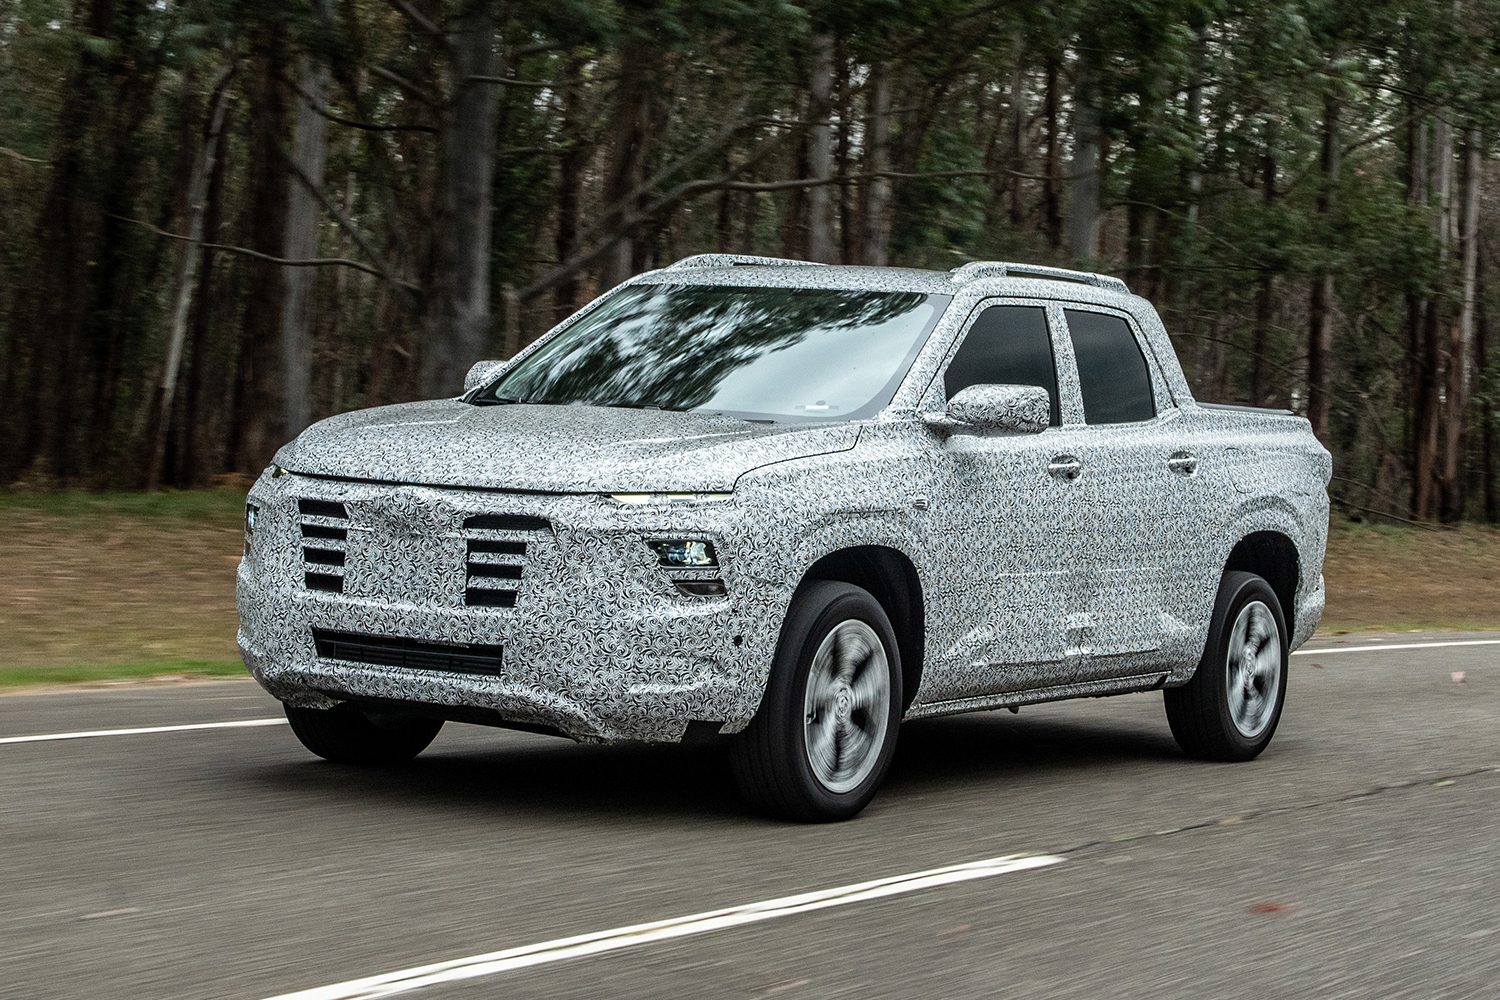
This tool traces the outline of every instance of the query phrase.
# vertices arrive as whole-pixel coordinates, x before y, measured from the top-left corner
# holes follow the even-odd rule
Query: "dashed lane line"
[[[490,976],[505,972],[786,917],[802,913],[913,892],[922,889],[1054,865],[1067,860],[1059,855],[1010,855],[685,916],[580,935],[447,961],[282,995],[271,1000],[374,1000],[444,983]]]
[[[28,743],[90,738],[216,729],[261,727],[287,724],[287,720],[283,717],[182,725],[73,732],[6,737],[0,737],[0,744]]]
[[[1322,647],[1315,649],[1302,648],[1292,653],[1293,656],[1322,655],[1357,652],[1406,650],[1466,646],[1500,645],[1500,638],[1490,640],[1469,640],[1416,643],[1338,647]]]

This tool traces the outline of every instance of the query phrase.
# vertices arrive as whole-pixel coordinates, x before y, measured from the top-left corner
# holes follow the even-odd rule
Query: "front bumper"
[[[344,700],[393,700],[443,708],[489,710],[505,721],[555,730],[583,741],[680,740],[691,721],[716,721],[726,733],[741,729],[757,711],[769,671],[778,623],[746,610],[764,606],[735,575],[732,561],[722,565],[727,597],[683,596],[644,543],[693,523],[694,533],[713,538],[722,558],[734,549],[729,511],[623,511],[601,497],[517,495],[322,481],[290,475],[274,481],[264,476],[250,495],[260,515],[238,575],[239,645],[249,671],[272,695],[291,704],[326,708]],[[314,629],[461,646],[502,647],[500,670],[493,674],[379,665],[319,656]],[[465,555],[476,537],[526,550],[512,606],[471,606]],[[329,567],[308,562],[305,547],[327,544],[342,556],[338,591],[308,575]],[[477,516],[532,519],[520,529],[471,529]],[[303,512],[306,500],[342,505],[348,516],[342,522]],[[343,543],[304,539],[305,525],[325,528],[342,523]]]

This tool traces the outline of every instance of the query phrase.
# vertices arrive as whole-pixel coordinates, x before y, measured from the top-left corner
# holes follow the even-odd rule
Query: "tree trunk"
[[[1008,180],[1009,200],[1009,216],[1012,223],[1019,227],[1024,221],[1024,185],[1020,174],[1025,172],[1027,149],[1027,123],[1025,85],[1025,38],[1019,31],[1012,40],[1012,61],[1009,99],[1011,128],[1009,166],[1012,175]]]
[[[1061,248],[1063,227],[1060,208],[1061,162],[1059,71],[1056,57],[1050,57],[1047,63],[1044,102],[1047,138],[1045,156],[1044,209],[1045,225],[1049,247],[1055,251]]]
[[[582,76],[586,63],[585,57],[576,53],[569,58],[566,69],[566,83],[562,94],[563,108],[562,124],[564,151],[559,159],[558,213],[556,243],[556,256],[559,264],[572,259],[578,251],[579,214],[589,150],[583,141],[584,125],[581,119]],[[554,292],[554,322],[561,322],[580,307],[578,278],[576,273],[559,282]]]
[[[890,171],[890,127],[892,88],[892,70],[889,63],[883,62],[873,67],[865,137],[865,172],[878,176],[865,182],[867,193],[863,232],[862,262],[868,265],[885,266],[888,262],[892,182],[889,177],[879,176]]]
[[[851,187],[845,180],[849,173],[852,146],[851,137],[851,103],[849,97],[849,62],[840,47],[836,60],[838,68],[836,86],[839,122],[835,147],[835,171],[840,182],[836,186],[837,196],[839,244],[838,260],[846,264],[858,263],[858,225],[855,219],[855,208]]]
[[[298,435],[311,421],[311,394],[312,334],[317,276],[316,268],[289,268],[284,276],[284,295],[281,316],[281,349],[284,434],[289,438]],[[326,150],[326,120],[321,112],[326,104],[330,72],[326,65],[305,54],[299,66],[300,90],[292,155],[298,171],[315,187],[322,188]],[[290,185],[284,258],[309,259],[318,257],[319,204],[305,183]],[[317,15],[325,24],[332,22],[332,0],[315,0]]]
[[[1189,78],[1186,102],[1187,125],[1192,145],[1192,158],[1188,166],[1187,183],[1188,193],[1187,218],[1190,225],[1196,225],[1199,218],[1199,205],[1202,189],[1202,102],[1207,63],[1208,24],[1204,23],[1195,29],[1195,38],[1189,50]]]
[[[466,370],[488,350],[491,330],[490,293],[491,211],[498,111],[494,85],[471,78],[503,76],[497,53],[498,36],[493,4],[477,0],[448,22],[454,92],[443,120],[441,177],[442,209],[438,226],[438,271],[434,280],[437,314],[422,357],[422,393],[432,398],[459,392]]]
[[[180,434],[179,457],[175,464],[175,486],[189,489],[200,481],[203,462],[201,451],[205,438],[201,408],[208,368],[206,353],[210,321],[215,297],[212,293],[215,256],[212,247],[201,247],[202,256],[192,310],[190,346],[185,360],[186,368],[182,377],[186,385],[181,415],[174,419]],[[226,156],[221,152],[215,159],[208,186],[207,203],[203,219],[203,237],[206,242],[218,242],[222,212]],[[231,109],[227,109],[225,118],[220,127],[220,135],[228,131]]]
[[[1462,518],[1465,509],[1463,455],[1464,429],[1467,421],[1472,382],[1474,326],[1476,293],[1481,167],[1479,130],[1471,128],[1466,132],[1463,146],[1461,203],[1455,220],[1461,264],[1462,297],[1458,315],[1450,330],[1442,442],[1441,483],[1441,515],[1444,521],[1456,521]]]
[[[1308,368],[1308,417],[1315,435],[1327,445],[1329,439],[1330,406],[1328,366],[1333,340],[1333,325],[1334,278],[1332,274],[1324,272],[1313,274],[1309,311]],[[1317,206],[1324,234],[1330,233],[1329,219],[1334,207],[1338,179],[1341,167],[1340,108],[1336,98],[1331,94],[1325,97],[1324,106],[1321,164],[1323,176]]]
[[[788,192],[780,224],[780,256],[790,259],[805,259],[808,254],[808,190],[803,187],[795,187]],[[790,179],[798,180],[807,178],[810,174],[810,137],[804,129],[797,137],[793,153]],[[795,98],[795,116],[799,121],[811,115],[808,93],[799,90]]]
[[[1266,355],[1268,348],[1269,332],[1274,313],[1274,276],[1269,269],[1262,269],[1256,303],[1255,325],[1253,329],[1250,404],[1256,406],[1264,405],[1268,394],[1268,368]],[[1262,156],[1262,202],[1269,208],[1276,196],[1277,165],[1273,143],[1272,123],[1268,120],[1265,124],[1265,143]]]
[[[811,103],[809,113],[815,122],[809,131],[809,170],[811,179],[824,182],[808,189],[808,259],[829,264],[834,261],[832,235],[831,192],[827,183],[833,176],[832,128],[827,122],[832,110],[830,101],[833,81],[833,43],[831,35],[819,34],[813,38],[813,61],[810,82]]]
[[[1444,299],[1450,239],[1453,233],[1452,200],[1452,177],[1453,145],[1451,127],[1440,112],[1433,127],[1433,160],[1423,166],[1428,169],[1427,191],[1436,190],[1439,208],[1433,220],[1439,255],[1439,281],[1431,300],[1425,303],[1422,322],[1420,377],[1417,387],[1415,451],[1413,474],[1413,518],[1419,520],[1431,520],[1438,514],[1441,466],[1443,401],[1447,348],[1441,333],[1443,325],[1441,305]]]
[[[639,206],[636,199],[627,204],[627,198],[643,181],[647,152],[651,92],[650,67],[654,61],[652,48],[645,42],[633,39],[622,46],[619,55],[619,79],[609,139],[610,160],[605,179],[604,204],[610,207],[616,225]],[[603,257],[600,269],[599,285],[601,291],[614,287],[633,275],[635,250],[631,239],[621,239]]]
[[[1423,364],[1424,351],[1422,337],[1425,324],[1426,300],[1413,289],[1406,292],[1406,357],[1403,404],[1407,414],[1405,433],[1406,467],[1411,480],[1411,495],[1408,508],[1414,514],[1416,498],[1415,470],[1417,465],[1421,412],[1419,404],[1420,388],[1424,381]],[[1425,206],[1427,198],[1427,124],[1415,98],[1409,98],[1406,105],[1407,122],[1404,172],[1406,203],[1414,208]]]
[[[1489,343],[1483,263],[1481,259],[1478,269],[1476,304],[1476,333],[1475,340],[1476,368],[1486,379],[1484,406],[1480,417],[1482,438],[1482,472],[1485,520],[1492,524],[1500,523],[1500,485],[1497,480],[1495,411],[1497,407],[1496,394],[1500,387],[1500,380],[1489,367]]]
[[[257,474],[265,467],[283,439],[280,394],[280,324],[284,268],[260,259],[243,263],[249,278],[242,326],[231,444],[227,458],[230,470],[248,475]],[[258,40],[251,59],[254,68],[249,106],[251,110],[248,189],[243,225],[249,248],[273,258],[284,252],[289,173],[280,149],[286,133],[287,101],[282,80],[287,62],[282,26],[273,22]]]
[[[1094,56],[1086,42],[1079,46],[1075,72],[1075,90],[1073,114],[1073,157],[1069,182],[1069,242],[1073,258],[1088,265],[1098,256],[1099,223],[1100,165],[1100,114],[1098,92],[1093,64]]]
[[[1145,231],[1148,207],[1133,199],[1127,208],[1126,263],[1126,283],[1134,293],[1140,295],[1146,295],[1146,274],[1149,264],[1147,259]]]
[[[196,290],[209,182],[216,172],[219,140],[230,99],[229,77],[233,70],[232,66],[224,66],[220,71],[212,89],[214,97],[209,107],[209,120],[200,154],[193,167],[188,187],[188,223],[181,270],[176,285],[174,300],[169,316],[168,349],[157,394],[158,409],[148,465],[145,488],[153,490],[159,487],[167,442],[173,429],[171,417],[177,405],[177,385],[189,321],[189,310]]]

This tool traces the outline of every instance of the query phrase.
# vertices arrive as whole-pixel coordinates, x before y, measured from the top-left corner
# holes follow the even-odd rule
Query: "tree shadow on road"
[[[400,767],[367,770],[310,759],[276,765],[243,777],[257,784],[315,797],[334,796],[393,807],[405,804],[455,806],[480,812],[568,815],[625,820],[668,816],[706,820],[754,821],[758,818],[736,793],[725,747],[650,745],[587,746],[547,737],[455,726],[419,759]],[[903,727],[895,765],[879,801],[897,808],[906,796],[980,788],[1000,794],[1059,776],[1059,772],[1110,771],[1183,760],[1164,724],[1150,728],[1132,720],[1065,717],[1034,718],[989,714],[914,722]]]
[[[1082,771],[1116,772],[1141,766],[1185,761],[1165,725],[1147,727],[1134,720],[1066,717],[1029,717],[1024,711],[1020,716],[992,713],[915,721],[902,728],[897,756],[886,789],[896,794],[934,791],[941,788],[986,785],[999,791],[1057,776],[1060,771],[1075,774]]]

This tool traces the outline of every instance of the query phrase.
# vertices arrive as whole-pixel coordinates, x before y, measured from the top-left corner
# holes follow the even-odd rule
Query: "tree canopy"
[[[1199,399],[1288,407],[1307,416],[1336,457],[1335,499],[1351,514],[1419,520],[1498,519],[1494,449],[1499,379],[1486,324],[1496,223],[1489,156],[1500,117],[1500,3],[1490,0],[1389,3],[1382,0],[1076,0],[1040,5],[1003,0],[550,0],[7,0],[0,20],[0,485],[188,486],[259,473],[276,446],[314,419],[360,406],[454,393],[474,359],[510,355],[603,289],[694,252],[729,252],[946,269],[978,258],[1078,265],[1118,274],[1161,311]]]

